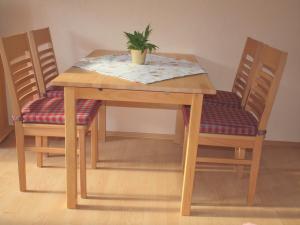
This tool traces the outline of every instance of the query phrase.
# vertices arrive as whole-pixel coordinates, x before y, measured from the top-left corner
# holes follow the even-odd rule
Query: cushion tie
[[[13,115],[11,116],[14,123],[15,122],[21,121],[22,123],[23,119],[21,115]]]

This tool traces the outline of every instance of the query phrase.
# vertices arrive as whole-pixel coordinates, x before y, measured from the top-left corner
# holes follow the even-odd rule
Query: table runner
[[[86,57],[82,59],[73,66],[75,66],[86,70],[93,71],[100,73],[104,75],[112,76],[131,81],[136,82],[147,84],[169,79],[191,75],[206,73],[206,72],[199,64],[195,63],[185,60],[179,60],[172,58],[157,55],[153,54],[147,54],[146,61],[145,65],[139,65],[131,63],[131,56],[128,54],[123,54],[121,55],[106,55],[98,57]]]

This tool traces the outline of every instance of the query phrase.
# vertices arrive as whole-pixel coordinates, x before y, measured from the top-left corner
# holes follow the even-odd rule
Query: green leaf
[[[155,44],[149,43],[149,40],[148,40],[150,33],[151,35],[152,30],[150,27],[150,23],[146,28],[144,32],[135,31],[132,33],[124,32],[125,35],[128,41],[127,42],[127,48],[130,49],[141,50],[143,53],[147,48],[151,54],[153,49],[154,50],[158,48]]]
[[[145,32],[145,39],[149,39],[148,38],[152,30],[150,28],[150,24],[146,27]]]

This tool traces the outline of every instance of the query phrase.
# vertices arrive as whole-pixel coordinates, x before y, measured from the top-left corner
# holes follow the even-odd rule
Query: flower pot
[[[146,53],[147,55],[147,50],[144,50],[143,54],[141,50],[131,50],[131,53],[132,63],[136,64],[140,64],[141,65],[145,63]]]

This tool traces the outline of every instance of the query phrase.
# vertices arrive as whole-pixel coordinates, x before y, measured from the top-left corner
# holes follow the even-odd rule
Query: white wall
[[[250,1],[242,0],[146,0],[130,0],[126,1],[108,0],[53,0],[49,1],[35,0],[0,0],[0,35],[4,36],[37,28],[49,26],[51,30],[57,56],[60,71],[67,69],[77,60],[96,48],[111,49],[126,49],[126,40],[121,32],[142,29],[150,22],[153,28],[152,41],[158,44],[162,52],[172,52],[191,53],[198,56],[203,66],[208,70],[211,80],[218,89],[230,90],[231,88],[246,37],[250,36],[288,52],[288,61],[270,119],[267,138],[275,140],[300,141],[300,103],[297,99],[300,94],[300,65],[299,61],[300,57],[300,0],[254,0]],[[162,133],[173,133],[174,129],[175,112],[168,110],[109,108],[108,113],[108,129],[113,130]]]

